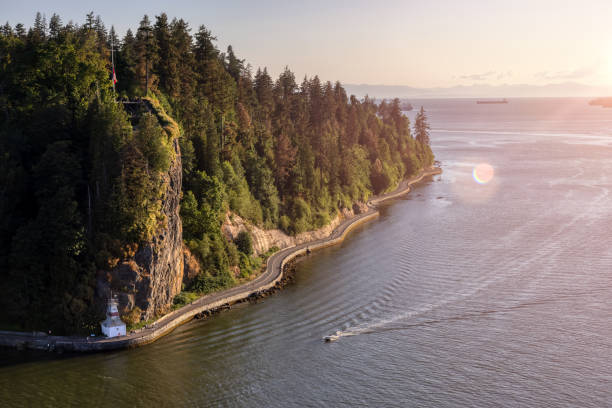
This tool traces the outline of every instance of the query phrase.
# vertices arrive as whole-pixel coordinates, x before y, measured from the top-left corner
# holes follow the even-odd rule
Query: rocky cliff
[[[240,232],[245,230],[249,232],[252,238],[254,254],[257,255],[267,252],[269,248],[276,247],[281,249],[327,237],[331,234],[336,227],[343,221],[368,210],[367,206],[363,203],[355,203],[352,209],[343,208],[329,224],[316,230],[303,232],[295,236],[291,236],[279,229],[264,230],[252,224],[238,215],[230,212],[226,213],[225,219],[222,225],[222,231],[228,240],[234,240]]]
[[[175,154],[168,171],[162,174],[161,181],[163,187],[162,210],[165,221],[158,229],[151,240],[140,244],[134,255],[119,262],[115,267],[99,277],[97,283],[97,295],[100,303],[104,303],[111,293],[119,298],[119,310],[125,321],[147,320],[168,311],[174,298],[182,289],[184,266],[184,260],[182,234],[182,222],[179,214],[182,184],[182,172],[181,157],[176,123],[167,117],[159,107],[149,103],[149,107],[157,116],[168,134]]]

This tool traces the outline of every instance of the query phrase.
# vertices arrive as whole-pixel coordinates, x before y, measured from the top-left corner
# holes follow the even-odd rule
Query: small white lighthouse
[[[120,319],[118,310],[117,306],[118,302],[111,294],[111,297],[108,301],[107,307],[106,318],[101,324],[102,333],[108,337],[126,336],[126,326],[124,322]]]

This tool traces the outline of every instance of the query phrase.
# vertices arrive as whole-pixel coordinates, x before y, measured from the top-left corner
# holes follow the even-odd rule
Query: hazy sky
[[[609,1],[488,0],[350,1],[265,1],[189,1],[185,0],[111,1],[28,1],[0,0],[0,20],[31,25],[37,10],[49,16],[54,12],[59,13],[65,23],[71,20],[82,23],[86,13],[92,10],[101,16],[107,26],[114,25],[122,35],[129,26],[134,30],[145,13],[152,17],[164,11],[171,17],[183,17],[194,30],[203,23],[219,38],[218,45],[223,51],[230,43],[240,58],[245,58],[253,67],[266,66],[274,77],[287,65],[299,77],[317,74],[324,80],[339,80],[343,82],[428,87],[461,85],[518,83],[541,84],[571,81],[594,85],[612,85],[612,7]]]

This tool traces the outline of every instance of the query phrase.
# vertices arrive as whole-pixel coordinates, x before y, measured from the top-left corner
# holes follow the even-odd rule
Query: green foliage
[[[382,162],[378,159],[374,164],[371,175],[371,181],[374,191],[374,193],[379,194],[387,190],[392,184],[392,180],[389,171],[388,167],[383,166]]]
[[[279,251],[281,249],[277,248],[279,247],[273,246],[271,247],[270,247],[266,253],[261,255],[263,259],[266,259],[273,254]]]
[[[184,233],[184,238],[188,240],[193,238],[200,239],[208,233],[220,233],[220,217],[224,199],[223,186],[216,177],[209,177],[203,172],[195,172],[191,184],[193,190],[188,190],[184,195],[181,207],[181,217],[183,221]]]
[[[162,205],[163,192],[166,188],[161,179],[161,174],[168,171],[172,155],[170,143],[166,134],[162,129],[158,120],[152,114],[146,113],[140,119],[134,137],[126,140],[119,153],[119,164],[121,168],[119,175],[114,181],[110,195],[109,209],[108,214],[120,226],[114,232],[115,237],[124,243],[138,243],[149,240],[164,219],[161,209]]]
[[[291,222],[290,218],[286,215],[282,215],[284,216],[281,216],[279,222],[279,226],[282,230],[286,232],[290,232]]]
[[[136,145],[144,157],[150,170],[157,173],[164,172],[168,170],[170,164],[171,154],[169,142],[165,134],[159,125],[157,118],[146,112],[141,118],[138,125],[138,129],[135,133],[135,139]]]
[[[240,276],[243,278],[247,278],[261,269],[262,265],[262,257],[252,257],[246,254],[241,252],[240,255],[240,260],[239,264],[240,272]]]
[[[137,325],[140,323],[141,319],[142,310],[137,306],[136,306],[129,312],[121,316],[121,318],[126,324],[126,329],[132,330]]]
[[[312,229],[312,211],[310,207],[306,201],[300,198],[297,198],[291,201],[292,204],[290,210],[290,217],[292,221],[289,232],[293,234],[298,234],[306,231]]]
[[[248,231],[243,230],[239,233],[234,242],[239,251],[246,255],[251,255],[253,252],[252,244],[252,240],[251,236]]]
[[[130,323],[126,324],[126,328],[127,332],[128,332],[141,329],[151,324],[157,320],[157,318],[150,318],[152,319],[138,321],[133,323]]]
[[[121,41],[105,29],[101,19],[89,13],[84,24],[63,26],[60,16],[52,15],[48,29],[40,14],[29,32],[20,24],[0,29],[0,266],[0,277],[12,295],[0,300],[1,322],[22,322],[24,327],[70,332],[91,330],[98,323],[93,301],[96,268],[103,271],[134,252],[140,243],[149,240],[166,221],[162,211],[169,167],[181,159],[183,196],[180,211],[185,242],[200,262],[202,273],[194,283],[194,291],[206,292],[234,285],[236,273],[246,278],[261,267],[262,258],[251,256],[252,246],[244,236],[235,244],[224,237],[220,227],[228,209],[265,228],[280,227],[292,235],[325,225],[343,207],[393,188],[399,181],[433,162],[426,114],[422,108],[416,117],[413,138],[408,118],[401,114],[399,100],[376,102],[347,95],[340,83],[321,82],[318,77],[306,78],[298,85],[292,72],[286,69],[275,81],[264,67],[253,74],[235,48],[220,54],[211,31],[201,25],[192,37],[189,25],[182,19],[171,19],[162,12],[153,22],[145,15],[134,31],[129,30]],[[111,89],[109,57],[111,41],[120,48],[115,54],[118,95],[132,99],[144,95],[148,112],[129,117]],[[175,140],[179,141],[182,157],[176,157]]]
[[[245,175],[249,188],[254,196],[261,205],[264,223],[266,227],[271,228],[276,225],[279,215],[279,210],[280,200],[278,195],[278,191],[274,183],[274,179],[272,173],[265,160],[257,155],[252,149],[246,154],[245,169]]]
[[[161,187],[157,181],[158,176],[154,172],[150,172],[146,158],[134,144],[130,143],[123,149],[121,157],[122,167],[121,174],[114,184],[114,188],[111,194],[111,202],[113,218],[120,221],[120,225],[117,238],[124,242],[134,242],[138,243],[149,239],[157,228],[157,223],[161,216]]]
[[[228,270],[224,270],[213,276],[209,273],[203,273],[199,275],[193,285],[193,289],[200,293],[205,294],[216,291],[228,288],[232,286],[235,282],[234,278],[233,278]]]
[[[50,329],[57,333],[90,331],[96,314],[93,308],[94,265],[93,261],[95,249],[90,240],[94,215],[88,206],[87,194],[92,160],[97,160],[101,155],[91,155],[90,146],[95,139],[91,125],[103,106],[111,103],[111,93],[105,59],[99,54],[97,33],[62,27],[59,19],[54,17],[51,35],[47,37],[41,20],[29,37],[13,32],[4,32],[0,37],[0,134],[1,167],[0,190],[12,202],[1,206],[0,275],[9,295],[0,300],[0,308],[5,314],[2,318],[18,323],[25,329]],[[99,122],[114,120],[107,116]],[[109,145],[117,141],[111,136]],[[110,124],[105,129],[117,128]]]
[[[422,106],[415,119],[414,129],[415,133],[415,138],[419,146],[418,152],[421,163],[425,165],[431,165],[433,162],[433,154],[431,151],[429,144],[430,144],[429,133],[430,128],[428,123],[426,114]]]
[[[233,165],[226,161],[222,165],[223,179],[226,189],[230,209],[236,212],[256,224],[261,225],[263,220],[263,216],[260,204],[253,196],[250,191],[246,180],[244,176],[244,171],[241,166],[240,162],[237,158],[233,161]]]
[[[175,310],[186,305],[191,303],[196,300],[200,297],[200,294],[196,293],[197,292],[182,291],[182,292],[175,296],[173,300],[173,309]]]

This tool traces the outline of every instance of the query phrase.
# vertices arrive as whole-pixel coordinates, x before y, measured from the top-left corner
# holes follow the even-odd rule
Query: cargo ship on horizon
[[[505,98],[501,100],[477,100],[476,103],[479,104],[507,104],[508,102]]]

